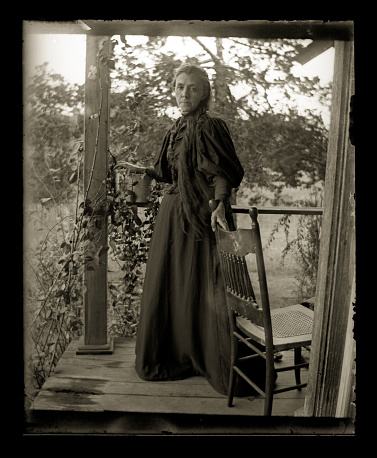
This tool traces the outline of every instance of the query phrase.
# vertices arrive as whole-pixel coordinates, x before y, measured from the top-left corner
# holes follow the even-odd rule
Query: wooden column
[[[339,418],[346,418],[344,417],[355,419],[355,415],[356,415],[354,402],[356,397],[355,393],[356,379],[355,375],[356,369],[356,341],[353,334],[354,323],[355,293],[356,283],[354,277],[353,287],[351,297],[352,300],[349,305],[350,309],[348,315],[348,322],[342,367],[342,372],[340,380],[339,391],[335,416]]]
[[[353,42],[347,41],[343,42],[335,41],[335,60],[331,118],[327,159],[325,195],[315,308],[313,333],[307,391],[303,416],[334,417],[340,412],[348,409],[340,409],[338,401],[341,383],[344,373],[343,364],[353,356],[346,354],[353,346],[345,344],[353,339],[349,313],[354,309],[350,305],[354,300],[355,246],[355,159],[354,148],[349,141],[349,125],[350,99],[354,91],[353,50]],[[343,394],[344,399],[351,398]]]
[[[107,214],[100,210],[105,208],[108,147],[110,78],[107,63],[109,58],[110,42],[108,37],[88,35],[86,47],[85,113],[84,195],[86,202],[96,211],[89,224],[89,229],[93,236],[93,253],[94,260],[86,268],[84,276],[85,289],[84,294],[85,320],[85,330],[84,345],[79,347],[77,353],[112,353],[112,344],[107,335],[107,251],[104,247],[101,253],[100,248],[107,246]]]

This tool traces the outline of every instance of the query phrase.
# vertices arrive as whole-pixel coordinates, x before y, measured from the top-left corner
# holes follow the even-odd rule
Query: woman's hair
[[[201,113],[208,111],[211,97],[211,88],[209,78],[207,72],[199,66],[187,63],[185,63],[178,68],[175,73],[173,81],[173,87],[175,90],[176,81],[177,77],[182,73],[184,73],[197,76],[207,96],[201,101],[197,110]]]

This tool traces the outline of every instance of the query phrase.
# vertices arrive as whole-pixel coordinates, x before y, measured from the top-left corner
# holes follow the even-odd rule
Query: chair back
[[[225,231],[218,224],[216,231],[216,240],[226,291],[226,298],[228,307],[234,312],[248,319],[258,326],[264,326],[266,341],[272,342],[272,333],[270,309],[263,253],[258,220],[258,211],[256,207],[251,207],[249,213],[251,220],[251,225],[250,229],[239,229],[235,231]],[[257,304],[246,262],[245,256],[251,253],[256,256],[256,261],[260,288],[261,304]],[[213,204],[210,204],[212,210],[214,208]]]

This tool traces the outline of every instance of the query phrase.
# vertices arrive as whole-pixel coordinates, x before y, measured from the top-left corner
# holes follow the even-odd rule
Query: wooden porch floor
[[[177,381],[161,382],[149,382],[141,380],[136,373],[134,368],[135,354],[135,340],[130,338],[121,339],[117,337],[114,344],[114,353],[109,355],[76,355],[76,349],[81,342],[77,340],[72,341],[60,360],[53,374],[47,379],[32,405],[32,412],[82,412],[93,413],[98,412],[157,414],[186,414],[208,416],[236,416],[249,417],[262,415],[264,399],[260,396],[234,398],[234,407],[228,408],[226,404],[226,396],[217,393],[204,378],[199,376]],[[294,416],[295,411],[304,406],[305,388],[300,391],[295,390],[278,394],[274,397],[273,416]],[[294,375],[292,371],[278,373],[277,388],[294,382]],[[285,351],[282,360],[278,365],[292,365],[293,351]],[[301,372],[303,382],[307,380],[308,371],[304,368]],[[303,349],[304,355],[309,353]]]

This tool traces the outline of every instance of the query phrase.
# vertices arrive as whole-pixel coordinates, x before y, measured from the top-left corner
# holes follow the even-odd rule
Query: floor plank
[[[215,397],[206,397],[162,396],[115,394],[96,395],[85,393],[78,394],[69,392],[61,392],[57,393],[44,390],[38,395],[38,410],[43,410],[104,412],[108,411],[117,412],[159,413],[213,415],[238,415],[249,416],[262,415],[264,402],[262,398],[256,397],[236,399],[232,408],[227,407],[226,400]],[[302,399],[275,399],[273,406],[273,415],[293,416],[295,410],[302,406]]]
[[[103,356],[100,358],[92,358],[93,355],[76,355],[79,356],[86,356],[84,359],[83,357],[77,358],[73,355],[65,358],[61,361],[61,365],[77,365],[96,366],[100,366],[104,365]],[[106,367],[133,367],[135,364],[135,355],[127,354],[118,359],[114,360],[107,358],[106,363]]]
[[[227,407],[226,397],[215,391],[208,383],[204,377],[191,377],[183,380],[162,382],[148,382],[140,379],[136,373],[134,365],[135,361],[135,339],[117,339],[114,346],[114,353],[110,355],[76,355],[75,351],[81,343],[77,340],[72,342],[61,359],[55,371],[45,383],[38,395],[32,407],[35,411],[109,412],[156,413],[215,415],[228,415],[232,416],[243,415],[251,416],[263,414],[264,399],[260,396],[251,396],[234,399],[234,404],[232,408]],[[273,415],[293,416],[295,411],[304,405],[305,387],[302,391],[294,390],[275,395],[273,405]],[[293,371],[278,373],[277,389],[295,382]],[[282,366],[293,364],[293,352],[283,352],[283,359],[277,364]],[[302,381],[306,382],[308,370],[302,369]]]
[[[66,392],[71,391],[77,394],[81,393],[100,394],[117,394],[138,395],[161,396],[168,396],[215,397],[223,399],[227,398],[213,389],[207,382],[203,383],[203,377],[194,377],[187,379],[185,385],[181,381],[159,382],[148,382],[140,380],[138,383],[121,381],[108,381],[95,379],[67,378],[57,378],[49,378],[44,385],[43,389],[58,392]],[[302,394],[298,389],[277,394],[276,397],[289,399],[295,399],[302,398]],[[288,384],[280,383],[276,386],[280,388]]]
[[[77,393],[106,394],[114,394],[139,395],[175,397],[185,396],[190,397],[216,397],[224,400],[224,396],[212,389],[209,384],[196,383],[185,384],[170,382],[145,382],[141,381],[140,383],[120,382],[111,381],[109,382],[94,380],[74,380],[66,378],[57,378],[45,383],[43,389],[58,392],[66,392],[71,391]]]

